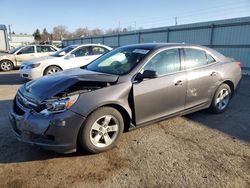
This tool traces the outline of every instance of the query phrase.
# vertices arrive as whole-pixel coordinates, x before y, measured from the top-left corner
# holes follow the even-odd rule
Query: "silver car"
[[[153,43],[155,44],[144,44],[132,45],[118,48],[102,56],[88,65],[83,67],[64,71],[53,75],[46,76],[40,79],[28,82],[19,89],[14,101],[10,117],[13,129],[16,135],[20,140],[60,152],[69,152],[76,151],[77,146],[93,153],[101,152],[113,148],[121,135],[125,131],[130,130],[177,115],[182,115],[208,108],[215,113],[221,113],[226,110],[241,78],[241,67],[240,63],[209,48],[195,45]]]

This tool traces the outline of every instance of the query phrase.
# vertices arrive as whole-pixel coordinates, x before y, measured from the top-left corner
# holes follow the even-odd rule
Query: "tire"
[[[47,68],[46,69],[44,72],[44,75],[47,75],[56,73],[62,71],[62,69],[60,67],[56,66],[50,66]]]
[[[230,102],[232,93],[231,92],[231,88],[226,84],[221,84],[216,91],[211,104],[210,109],[213,113],[218,114],[223,113],[227,108]]]
[[[113,108],[109,107],[101,107],[92,113],[87,119],[85,124],[83,124],[80,130],[79,134],[78,139],[81,149],[82,149],[91,153],[98,153],[106,151],[114,147],[123,132],[124,128],[124,121],[122,116],[119,111]]]
[[[1,70],[6,72],[12,70],[14,67],[13,63],[11,61],[7,60],[2,60],[0,63],[0,68]]]

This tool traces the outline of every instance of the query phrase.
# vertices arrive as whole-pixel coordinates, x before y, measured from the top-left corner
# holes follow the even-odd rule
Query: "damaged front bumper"
[[[13,129],[18,140],[35,145],[40,146],[46,149],[55,151],[61,153],[70,153],[76,151],[78,133],[81,126],[86,119],[82,116],[77,114],[69,110],[61,113],[45,115],[39,113],[33,110],[20,111],[14,100],[13,107],[9,116],[10,121]]]

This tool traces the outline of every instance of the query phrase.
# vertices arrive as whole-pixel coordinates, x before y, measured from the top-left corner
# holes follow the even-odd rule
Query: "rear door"
[[[156,119],[178,112],[184,109],[186,88],[186,72],[181,70],[181,65],[179,53],[179,49],[171,49],[167,50],[164,50],[154,55],[152,59],[146,64],[141,72],[148,70],[152,70],[157,71],[159,76],[157,78],[144,80],[140,82],[134,82],[133,87],[134,98],[135,112],[136,124],[140,124]]]
[[[216,71],[216,66],[217,68],[218,64],[214,58],[204,50],[193,48],[183,48],[183,53],[185,62],[184,64],[186,68],[187,72],[187,92],[185,105],[185,109],[187,109],[201,105],[206,105],[211,99],[217,87],[217,83],[218,83],[220,79],[220,74]]]

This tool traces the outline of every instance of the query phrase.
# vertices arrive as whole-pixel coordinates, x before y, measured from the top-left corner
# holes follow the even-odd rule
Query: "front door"
[[[90,52],[91,54],[90,49],[91,47],[86,46],[84,47],[80,47],[74,50],[71,54],[75,56],[70,58],[71,59],[66,59],[65,62],[66,60],[65,67],[67,64],[67,68],[74,68],[83,66],[89,63],[90,61],[91,63],[90,56]]]
[[[168,50],[165,50],[158,53],[145,65],[142,71],[148,70],[152,70],[158,72],[158,77],[153,79],[149,79],[133,84],[133,88],[135,111],[135,116],[137,125],[144,123],[170,115],[181,111],[184,109],[186,89],[186,72],[181,70],[181,66],[179,53],[179,49],[172,49]]]
[[[35,50],[34,46],[27,46],[23,48],[16,53],[15,58],[18,66],[24,61],[26,61],[30,59],[35,58]]]

